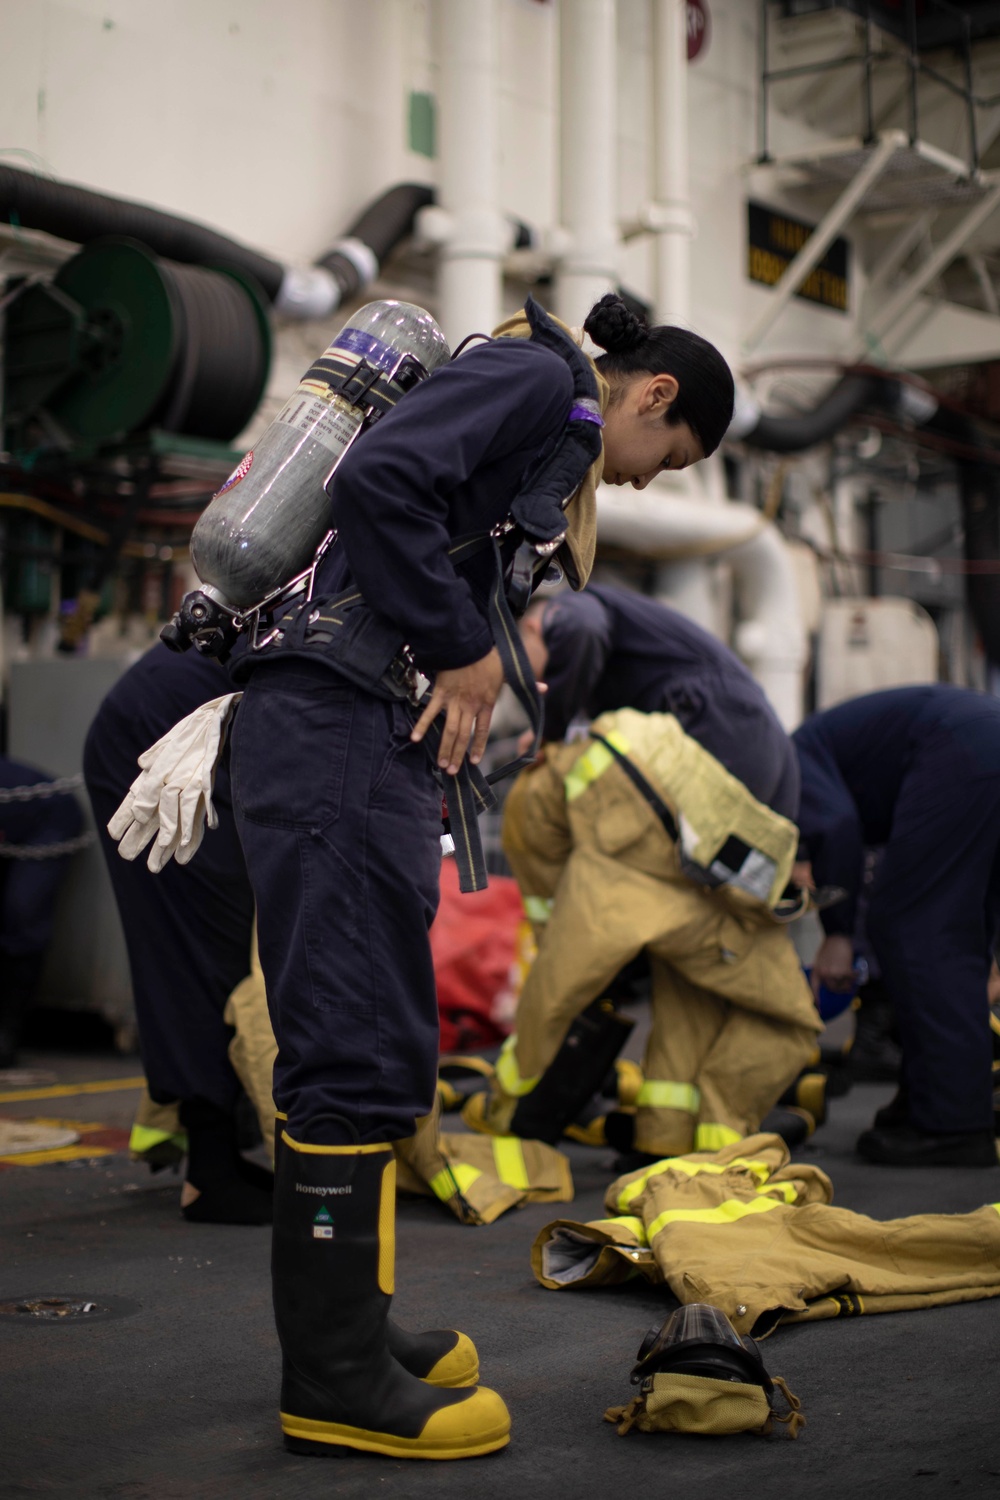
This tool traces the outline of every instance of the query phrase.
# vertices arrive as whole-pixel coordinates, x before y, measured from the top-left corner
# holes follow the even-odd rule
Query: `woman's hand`
[[[810,980],[814,995],[818,997],[821,985],[835,992],[843,993],[853,989],[855,984],[853,942],[847,935],[832,934],[826,936],[812,962]]]
[[[503,668],[498,651],[494,647],[485,657],[465,667],[441,671],[435,678],[430,699],[411,733],[411,740],[418,743],[441,712],[446,714],[438,755],[438,766],[450,775],[457,775],[467,750],[472,764],[478,764],[484,752],[494,707],[504,682]]]

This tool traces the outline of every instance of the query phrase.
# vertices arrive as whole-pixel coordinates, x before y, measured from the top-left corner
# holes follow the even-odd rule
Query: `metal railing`
[[[856,66],[859,72],[861,133],[865,146],[875,143],[878,132],[875,116],[875,76],[903,66],[908,72],[906,91],[906,127],[912,146],[920,139],[920,79],[930,80],[964,103],[968,141],[967,171],[972,178],[981,168],[975,110],[1000,103],[1000,95],[977,96],[973,84],[973,15],[946,0],[901,0],[898,11],[888,12],[870,0],[847,0],[840,6],[807,1],[804,5],[784,0],[784,14],[788,19],[834,8],[845,8],[863,22],[861,50],[844,56],[777,69],[770,68],[770,0],[760,0],[759,61],[758,163],[771,161],[769,147],[770,88],[779,83]],[[948,47],[959,53],[964,81],[958,82],[924,59],[927,52]],[[891,33],[901,45],[901,51],[886,52],[876,45],[875,30]],[[943,24],[928,28],[928,14]]]

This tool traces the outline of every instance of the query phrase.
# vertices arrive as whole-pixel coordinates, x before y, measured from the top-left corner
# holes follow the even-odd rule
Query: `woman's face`
[[[700,443],[686,422],[670,426],[666,419],[679,391],[678,381],[669,374],[642,375],[632,377],[613,388],[612,401],[604,417],[604,464],[602,477],[605,483],[617,485],[630,484],[636,489],[642,490],[657,473],[684,468],[705,458]]]

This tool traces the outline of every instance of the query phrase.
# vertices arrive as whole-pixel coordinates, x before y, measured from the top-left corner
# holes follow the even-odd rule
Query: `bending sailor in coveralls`
[[[801,851],[816,881],[844,887],[847,899],[821,912],[825,938],[813,962],[813,981],[841,990],[853,985],[853,934],[866,847],[885,847],[871,890],[865,927],[896,1014],[902,1053],[902,1088],[858,1140],[858,1151],[869,1160],[889,1165],[997,1166],[992,1097],[992,1050],[987,993],[991,951],[1000,920],[1000,702],[986,695],[941,683],[892,689],[859,697],[811,716],[792,735],[802,772]]]
[[[509,576],[526,534],[546,536],[574,588],[586,583],[594,550],[594,485],[601,476],[641,488],[662,468],[682,468],[714,452],[732,416],[733,383],[728,367],[712,346],[684,330],[644,327],[616,297],[605,297],[584,326],[606,353],[593,365],[563,328],[532,304],[492,341],[473,347],[409,394],[341,461],[332,486],[332,520],[340,539],[323,562],[313,619],[324,615],[324,599],[355,585],[377,627],[394,629],[434,688],[422,712],[350,663],[336,662],[336,619],[325,642],[290,629],[277,650],[251,655],[231,750],[234,805],[258,912],[260,953],[279,1051],[274,1082],[277,1109],[287,1115],[277,1160],[273,1268],[276,1318],[283,1351],[282,1423],[288,1447],[324,1452],[339,1444],[399,1456],[448,1458],[487,1453],[508,1442],[509,1416],[500,1396],[445,1372],[419,1381],[393,1355],[400,1339],[423,1338],[472,1352],[460,1378],[474,1383],[478,1365],[470,1342],[457,1334],[403,1335],[388,1319],[393,1280],[395,1194],[391,1141],[408,1136],[434,1103],[439,1021],[427,933],[437,905],[443,783],[456,836],[455,782],[480,760],[512,648],[496,641],[511,613],[496,602],[497,565]],[[554,497],[555,521],[545,530],[534,513]],[[471,536],[465,560],[454,561],[449,550]]]

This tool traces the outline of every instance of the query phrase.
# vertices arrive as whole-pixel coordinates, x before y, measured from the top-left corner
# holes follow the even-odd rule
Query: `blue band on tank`
[[[360,330],[348,327],[344,329],[330,347],[344,349],[363,357],[372,365],[383,370],[389,370],[398,362],[399,352],[380,340]]]

